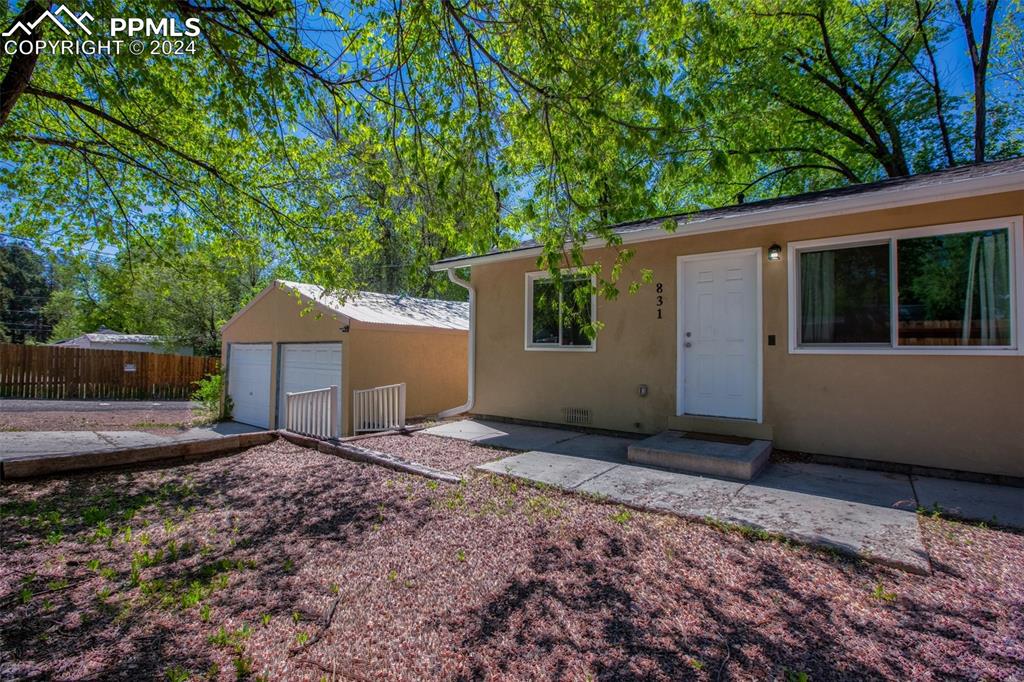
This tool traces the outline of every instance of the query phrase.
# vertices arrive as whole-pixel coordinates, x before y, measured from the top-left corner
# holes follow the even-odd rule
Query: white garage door
[[[229,350],[228,392],[233,404],[232,416],[235,421],[264,428],[269,428],[271,361],[271,344],[231,344]]]
[[[342,379],[342,348],[340,343],[295,343],[281,345],[278,414],[278,427],[283,428],[285,417],[285,393],[320,389],[335,385],[340,387]],[[342,410],[339,410],[339,423]]]

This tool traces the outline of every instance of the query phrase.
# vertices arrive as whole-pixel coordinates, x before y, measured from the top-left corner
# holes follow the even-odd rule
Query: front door
[[[680,319],[680,363],[682,406],[681,413],[692,415],[753,419],[759,418],[759,251],[740,252],[684,257],[680,259],[681,306]]]

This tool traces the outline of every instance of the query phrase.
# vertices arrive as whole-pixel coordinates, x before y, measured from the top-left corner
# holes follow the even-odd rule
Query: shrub
[[[229,419],[232,411],[231,399],[225,395],[222,403],[223,381],[223,374],[211,374],[193,383],[198,387],[191,396],[192,400],[201,404],[202,408],[208,415],[217,420]]]

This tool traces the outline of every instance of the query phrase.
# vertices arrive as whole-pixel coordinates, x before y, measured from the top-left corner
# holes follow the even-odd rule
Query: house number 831
[[[664,303],[663,292],[664,288],[662,283],[658,282],[655,286],[656,286],[656,303],[657,319],[663,319],[662,308]]]

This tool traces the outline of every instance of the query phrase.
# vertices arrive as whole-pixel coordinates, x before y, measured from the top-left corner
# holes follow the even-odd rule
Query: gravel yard
[[[922,517],[936,572],[925,578],[661,515],[633,512],[595,500],[474,473],[465,485],[455,486],[335,458],[279,441],[230,457],[184,466],[4,486],[0,574],[1,679],[233,679],[252,675],[272,679],[498,679],[779,679],[952,678],[1019,679],[1024,673],[1024,536]],[[425,463],[460,470],[503,453],[423,435],[377,438],[361,444]]]
[[[163,435],[170,434],[186,429],[204,419],[191,408],[189,403],[180,401],[155,405],[145,402],[133,402],[119,403],[113,400],[107,403],[80,401],[16,401],[2,400],[0,404],[0,431],[109,431],[138,430]]]

